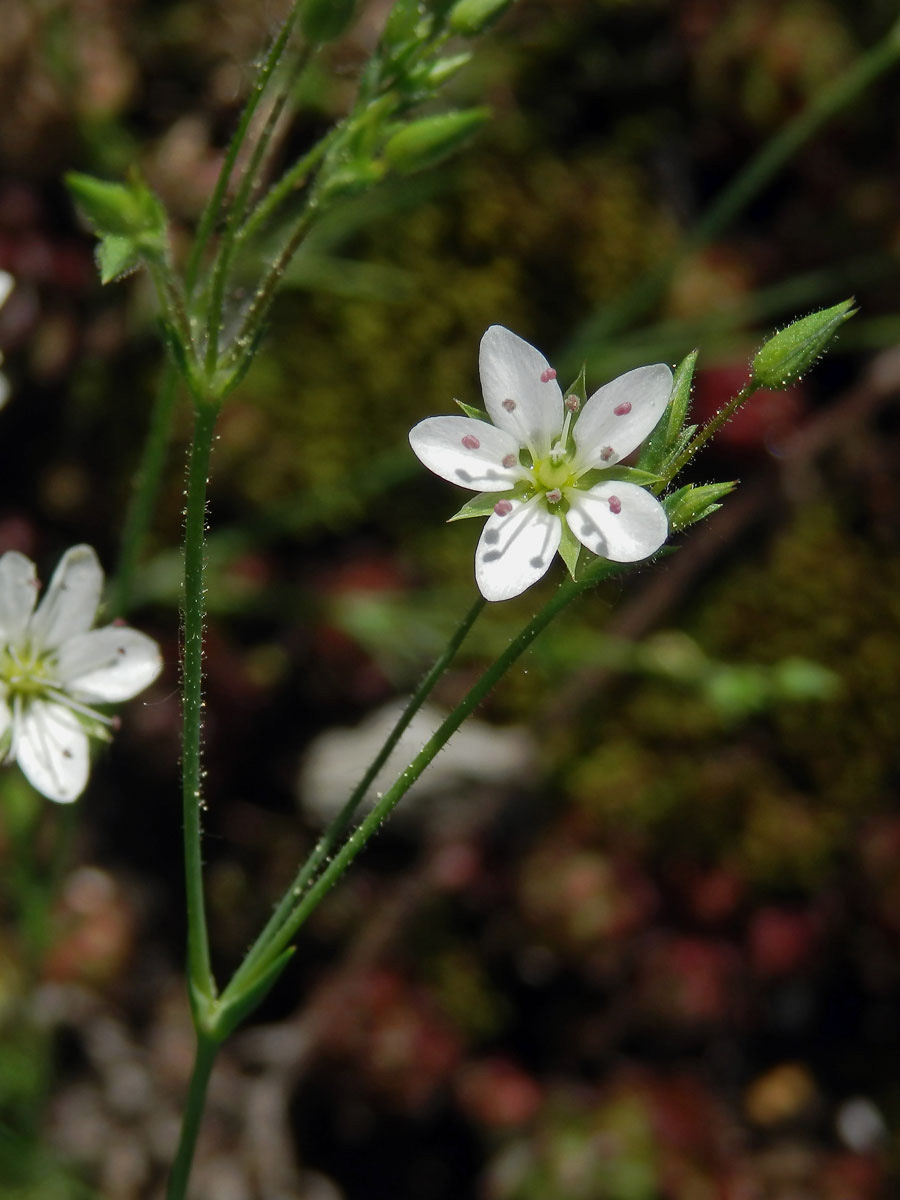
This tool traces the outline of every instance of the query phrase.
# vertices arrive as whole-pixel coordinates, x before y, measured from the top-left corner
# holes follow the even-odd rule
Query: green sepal
[[[855,315],[854,299],[850,298],[830,308],[816,312],[793,322],[768,340],[757,353],[751,365],[752,380],[759,387],[777,390],[791,386],[810,368],[824,351],[843,323]]]
[[[489,423],[492,423],[490,417],[485,411],[473,406],[467,404],[454,397],[454,402],[463,412],[468,417]]]
[[[570,387],[566,389],[564,396],[573,395],[577,397],[582,408],[586,402],[586,363],[583,363],[580,372]]]
[[[469,518],[489,516],[493,511],[494,507],[499,500],[506,499],[521,499],[515,488],[505,492],[486,492],[478,494],[462,506],[460,510],[448,519],[447,523]]]
[[[668,463],[672,462],[680,450],[673,454],[673,448],[679,441],[688,412],[693,375],[699,351],[694,350],[684,358],[675,373],[671,397],[663,416],[645,442],[637,463],[639,468],[649,471],[660,471]]]
[[[102,284],[119,281],[136,271],[141,265],[140,252],[133,238],[126,236],[110,234],[101,237],[95,251],[95,257]]]
[[[639,468],[633,468],[625,466],[615,466],[611,468],[595,468],[584,473],[579,480],[579,487],[583,489],[602,482],[630,482],[642,487],[648,487],[664,481],[661,476]]]
[[[581,552],[584,548],[582,544],[574,535],[565,519],[561,517],[561,538],[559,546],[559,553],[567,568],[572,579],[576,579],[579,559]]]
[[[737,480],[703,485],[685,485],[662,499],[662,503],[668,519],[671,532],[677,532],[709,516],[721,506],[719,502],[737,487]]]
[[[289,947],[257,972],[233,1000],[223,1002],[217,1009],[214,1032],[217,1040],[223,1041],[259,1006],[280,976],[295,952],[295,947]]]

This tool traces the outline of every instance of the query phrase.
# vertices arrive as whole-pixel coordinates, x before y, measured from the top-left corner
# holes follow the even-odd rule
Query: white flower
[[[664,363],[634,369],[597,390],[582,407],[574,396],[564,398],[554,371],[540,352],[503,326],[491,326],[483,336],[480,349],[480,375],[486,408],[493,425],[473,416],[430,417],[414,427],[409,436],[413,451],[430,470],[447,480],[482,493],[469,509],[490,512],[476,550],[475,579],[486,600],[498,601],[517,596],[544,575],[563,538],[574,538],[595,554],[617,562],[634,562],[652,555],[663,543],[669,530],[661,503],[642,487],[621,477],[628,472],[611,470],[651,433],[667,406],[672,388],[672,373]]]
[[[82,793],[89,775],[89,736],[107,738],[115,720],[93,706],[128,700],[155,680],[162,666],[158,646],[152,639],[128,627],[115,624],[92,630],[103,584],[103,573],[93,548],[81,544],[65,552],[39,605],[34,608],[39,587],[33,562],[14,550],[0,556],[0,753],[8,761],[16,761],[31,784],[52,801],[71,802]]]
[[[0,270],[0,309],[4,305],[14,285],[13,277],[6,271]],[[8,399],[10,390],[8,381],[4,374],[0,371],[0,409],[4,406]],[[2,351],[0,354],[0,365],[2,365],[3,359]]]

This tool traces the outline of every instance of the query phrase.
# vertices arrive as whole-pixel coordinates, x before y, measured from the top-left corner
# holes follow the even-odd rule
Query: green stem
[[[244,107],[237,127],[227,150],[215,187],[202,215],[186,269],[186,288],[189,296],[195,288],[203,255],[221,211],[234,167],[258,105],[288,43],[302,0],[295,0],[257,75],[251,92]]]
[[[183,784],[183,824],[188,930],[188,967],[191,998],[196,1022],[202,1023],[205,1005],[213,1000],[215,988],[211,973],[202,877],[201,818],[202,803],[201,778],[203,644],[205,613],[204,571],[205,555],[206,494],[212,442],[218,408],[208,405],[197,407],[188,468],[184,550],[183,644],[182,658],[183,718],[182,776]]]
[[[710,419],[688,444],[666,473],[665,487],[674,479],[683,468],[723,425],[749,398],[759,388],[759,384],[751,380]]]
[[[900,59],[900,22],[896,22],[885,37],[849,67],[844,73],[814,96],[803,110],[768,141],[724,190],[700,218],[672,256],[657,268],[644,275],[622,299],[582,324],[566,351],[575,359],[593,349],[599,339],[609,338],[644,314],[661,295],[674,272],[683,259],[718,236],[764,188],[801,147],[829,120],[845,108]]]
[[[416,714],[452,661],[486,603],[480,596],[467,613],[437,660],[414,692],[390,734],[339,813],[320,838],[272,915],[266,926],[249,951],[229,984],[229,990],[239,988],[252,973],[270,943],[322,865],[333,852],[349,827],[356,812],[374,780]]]
[[[407,768],[384,794],[300,900],[266,947],[266,958],[271,961],[288,946],[304,922],[374,834],[409,788],[418,778],[462,723],[485,698],[505,673],[534,640],[567,605],[589,587],[622,569],[622,564],[601,561],[587,578],[576,582],[570,580],[561,585],[547,604],[522,630],[493,664],[486,670],[460,703],[449,715]]]
[[[169,361],[165,366],[152,409],[149,429],[136,476],[133,494],[127,512],[121,537],[118,570],[112,586],[110,607],[112,616],[120,616],[126,613],[131,602],[137,564],[152,521],[165,464],[178,388],[178,369]]]
[[[258,171],[270,144],[275,128],[287,102],[287,91],[282,89],[277,96],[267,117],[243,176],[240,186],[230,208],[213,269],[211,294],[207,315],[206,371],[211,376],[217,364],[219,347],[219,335],[224,307],[224,298],[229,269],[233,261],[237,243],[237,233],[246,215],[251,194],[258,178]],[[307,55],[297,63],[297,70],[302,71]]]
[[[205,1105],[206,1093],[218,1046],[216,1041],[206,1036],[198,1034],[195,1061],[184,1111],[179,1142],[167,1187],[166,1200],[185,1200],[197,1139]]]
[[[232,356],[229,366],[236,366],[236,375],[241,373],[249,355],[255,353],[255,341],[274,297],[278,285],[286,269],[301,243],[313,219],[313,210],[309,206],[300,216],[286,242],[268,271],[260,287],[245,314],[232,348]]]
[[[242,244],[270,219],[287,198],[298,190],[305,182],[310,173],[325,156],[340,133],[346,128],[348,122],[344,121],[335,126],[306,154],[295,162],[268,191],[238,231],[236,237],[236,248]]]

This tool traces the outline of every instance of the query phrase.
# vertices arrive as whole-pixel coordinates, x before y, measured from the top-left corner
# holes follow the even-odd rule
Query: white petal
[[[414,453],[431,471],[450,482],[478,491],[505,491],[525,474],[519,463],[519,443],[507,432],[483,421],[456,415],[426,418],[410,431],[409,440]],[[502,461],[510,456],[514,459],[514,465],[506,467]]]
[[[54,573],[46,593],[32,619],[30,629],[37,645],[44,648],[54,648],[70,637],[88,630],[93,623],[103,586],[103,573],[95,552],[89,545],[79,545],[69,549],[61,559]]]
[[[21,640],[34,608],[38,587],[34,564],[20,552],[10,551],[0,556],[0,640],[15,643]]]
[[[57,802],[67,803],[76,799],[85,788],[89,772],[88,738],[74,715],[62,705],[39,701],[29,703],[15,722],[12,753],[29,782],[46,797]]]
[[[0,269],[0,308],[5,303],[14,285],[14,278],[7,272]]]
[[[568,490],[566,494],[570,507],[566,518],[570,528],[579,541],[596,554],[616,562],[634,562],[649,557],[662,545],[668,535],[668,524],[664,509],[657,499],[644,489],[630,482],[601,482],[586,492]]]
[[[575,464],[577,469],[611,466],[630,454],[652,431],[662,416],[671,395],[673,379],[671,370],[664,363],[633,369],[602,387],[588,399],[574,427],[574,438],[577,449]]]
[[[152,639],[133,629],[111,625],[74,636],[63,643],[57,655],[56,676],[66,691],[82,701],[106,703],[127,700],[146,688],[159,675],[162,665],[158,645]]]
[[[494,325],[482,336],[479,359],[480,375],[486,408],[494,424],[514,435],[519,446],[526,446],[539,457],[545,457],[561,430],[564,414],[562,394],[559,385],[544,356],[528,343],[504,327]]]
[[[498,601],[516,597],[545,574],[558,548],[561,537],[561,523],[559,517],[548,512],[541,496],[537,496],[525,503],[513,500],[502,502],[512,506],[506,515],[491,514],[484,527],[476,550],[475,563],[476,582],[483,596],[489,601]]]

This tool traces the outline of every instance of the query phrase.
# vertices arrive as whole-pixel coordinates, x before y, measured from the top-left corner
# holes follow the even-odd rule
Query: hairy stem
[[[220,215],[235,164],[250,127],[251,122],[268,84],[280,61],[289,41],[299,9],[301,0],[295,0],[257,75],[234,134],[229,145],[214,189],[201,217],[186,269],[186,287],[189,295],[193,292],[206,248]]]
[[[203,1007],[214,999],[215,987],[211,973],[203,889],[201,836],[202,780],[201,752],[202,722],[203,645],[205,614],[204,568],[205,557],[206,496],[212,439],[218,410],[212,406],[199,406],[196,411],[193,438],[189,455],[185,520],[182,675],[183,738],[182,755],[183,823],[188,930],[188,973],[195,1022],[202,1023]]]
[[[369,766],[338,815],[325,830],[272,915],[268,923],[247,954],[229,985],[229,990],[238,988],[250,975],[300,897],[344,836],[372,783],[416,714],[454,658],[477,618],[483,610],[486,601],[479,597],[453,634],[446,647],[413,694],[384,744]]]
[[[579,595],[601,579],[617,573],[622,569],[621,563],[599,562],[589,577],[577,582],[570,580],[562,584],[544,608],[525,626],[493,664],[486,670],[460,703],[449,715],[400,777],[385,793],[295,906],[266,948],[266,958],[272,959],[289,945],[304,922],[378,829],[409,788],[418,778],[463,722],[484,699],[511,666],[560,612]]]

